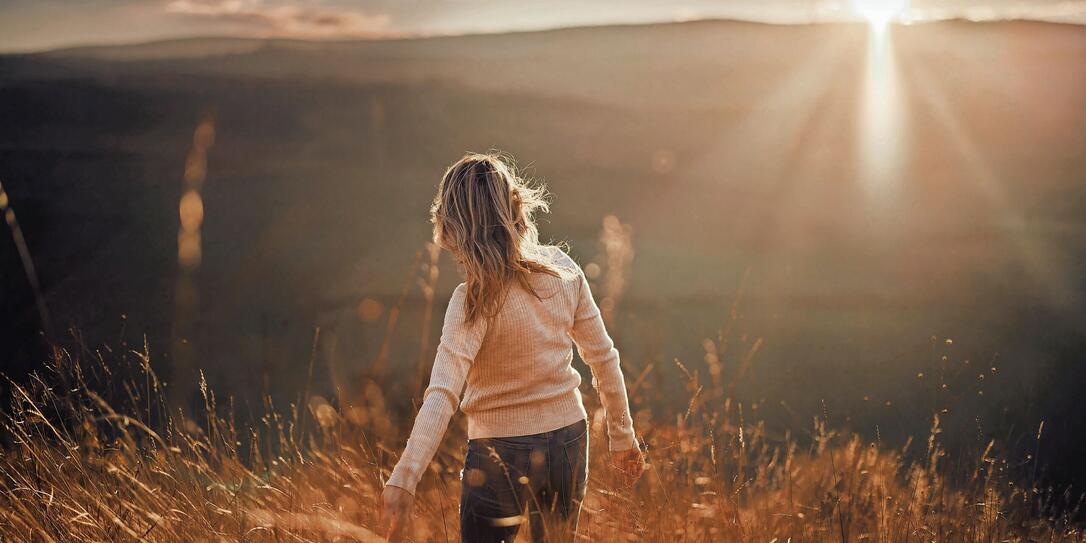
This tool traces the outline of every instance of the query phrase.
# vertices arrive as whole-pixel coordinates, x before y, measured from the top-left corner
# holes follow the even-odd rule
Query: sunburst
[[[888,23],[901,15],[908,5],[908,0],[853,0],[853,9],[855,13],[868,21],[876,31],[880,31],[886,27]]]

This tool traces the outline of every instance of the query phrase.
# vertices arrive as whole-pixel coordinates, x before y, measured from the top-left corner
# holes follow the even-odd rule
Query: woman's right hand
[[[631,486],[640,478],[644,471],[645,467],[645,462],[643,453],[638,446],[632,449],[621,451],[611,451],[612,464],[622,475],[626,486]]]
[[[381,535],[390,541],[400,541],[409,530],[414,500],[414,496],[406,490],[393,485],[386,485],[383,490],[382,499],[383,505],[379,521]]]

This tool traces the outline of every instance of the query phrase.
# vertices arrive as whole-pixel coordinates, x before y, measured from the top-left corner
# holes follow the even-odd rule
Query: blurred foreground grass
[[[0,541],[380,541],[375,534],[380,490],[409,429],[409,423],[394,425],[379,386],[367,387],[365,408],[345,409],[341,400],[304,396],[286,408],[265,397],[265,416],[254,424],[239,425],[232,400],[222,405],[201,380],[202,409],[192,418],[172,416],[146,350],[75,355],[57,349],[54,362],[25,384],[10,383],[12,402],[3,417],[3,451],[0,460]],[[971,457],[943,453],[937,416],[920,455],[905,455],[814,420],[813,437],[806,446],[788,435],[772,437],[762,422],[745,418],[742,404],[730,400],[720,384],[700,385],[698,374],[689,374],[690,410],[672,422],[639,417],[637,430],[646,440],[650,470],[634,488],[622,488],[607,466],[602,411],[593,410],[590,480],[578,536],[582,541],[1083,541],[1084,533],[1076,522],[1078,497],[1036,488],[998,454],[996,442]],[[418,491],[414,538],[419,541],[456,541],[463,431],[458,417]],[[648,386],[640,378],[631,387]]]

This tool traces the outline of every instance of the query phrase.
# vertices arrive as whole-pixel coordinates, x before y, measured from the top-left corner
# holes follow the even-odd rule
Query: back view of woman
[[[533,541],[571,541],[576,528],[588,470],[588,424],[580,393],[581,375],[571,367],[573,344],[592,371],[607,417],[607,431],[614,464],[632,480],[640,476],[644,463],[634,433],[618,353],[608,335],[581,268],[559,248],[540,244],[532,213],[547,210],[542,191],[525,184],[498,155],[468,154],[451,166],[442,179],[431,210],[435,242],[451,253],[466,273],[466,280],[452,292],[431,377],[405,450],[387,482],[383,496],[385,530],[396,538],[410,516],[416,485],[437,450],[453,413],[458,407],[467,415],[469,440],[463,473],[460,512],[462,542],[512,542],[524,522],[529,524]]]

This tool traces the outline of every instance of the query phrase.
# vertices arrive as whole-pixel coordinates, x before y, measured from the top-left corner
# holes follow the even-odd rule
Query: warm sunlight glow
[[[907,6],[907,0],[853,0],[853,8],[856,13],[868,21],[877,32],[881,32],[889,22],[899,15]]]
[[[886,29],[886,25],[906,7],[906,0],[855,0],[855,9],[869,21],[871,30],[868,37],[867,58],[859,128],[860,134],[859,145],[860,175],[876,212],[881,212],[882,208],[873,204],[888,204],[893,200],[904,166],[907,125],[892,36]]]

